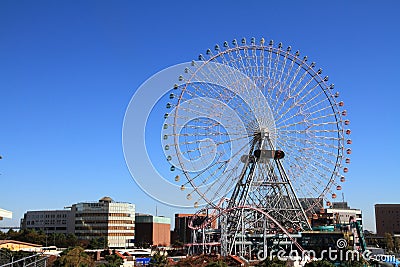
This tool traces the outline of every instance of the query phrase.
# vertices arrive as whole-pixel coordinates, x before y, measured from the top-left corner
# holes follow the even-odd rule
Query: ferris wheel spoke
[[[212,199],[217,199],[217,196],[219,196],[221,191],[222,192],[223,192],[222,189],[229,189],[234,186],[237,182],[237,178],[239,177],[240,168],[241,166],[239,162],[237,162],[231,169],[227,170],[224,171],[224,175],[220,178],[222,179],[217,179],[220,181],[219,185],[216,189],[214,194],[212,197]]]
[[[248,145],[244,145],[243,147],[239,149],[233,154],[232,154],[231,158],[233,159],[237,157],[243,153],[245,152],[243,151],[247,151]],[[229,160],[224,160],[223,162],[224,164],[228,164]],[[202,178],[202,176],[198,175],[200,176],[195,176],[196,179]],[[240,161],[238,161],[238,164],[240,164]]]
[[[210,173],[209,174],[208,176],[202,177],[201,176],[200,182],[194,182],[196,181],[192,180],[193,185],[197,188],[200,188],[206,185],[215,177],[217,176],[217,174],[221,172],[221,169],[222,171],[224,166],[225,168],[225,163],[220,163],[218,167]],[[216,183],[215,179],[212,183]]]
[[[281,85],[282,88],[287,88],[290,86],[287,86],[287,82],[290,77],[291,72],[292,73],[294,65],[295,65],[295,61],[291,59],[289,67],[286,72],[286,74],[283,81]],[[284,67],[286,64],[286,60],[287,60],[289,55],[289,51],[287,51],[285,57],[285,62]],[[284,68],[282,68],[282,73],[284,70]]]
[[[295,103],[293,103],[297,106],[307,106],[308,102],[309,103],[318,97],[319,97],[324,94],[323,90],[319,90],[315,95],[303,102],[302,101],[312,93],[319,87],[322,82],[317,82],[313,87],[306,91],[303,90],[299,91],[295,96],[294,94]],[[302,95],[301,94],[302,92],[306,92]],[[324,101],[326,101],[326,99],[321,99]],[[306,87],[303,87],[303,89],[306,89]]]
[[[262,74],[261,70],[260,69],[261,64],[259,58],[258,54],[257,56],[257,51],[256,47],[252,47],[251,49],[252,53],[251,57],[253,58],[254,62],[253,68],[255,69],[255,73],[253,77],[254,82],[256,82],[256,77],[260,77]]]
[[[223,57],[220,59],[222,59],[222,63],[228,62],[228,64],[227,65],[237,70],[239,70],[241,69],[237,62],[237,58],[236,60],[233,55],[233,51],[236,51],[236,48],[232,48],[228,50],[227,49],[227,53],[223,53]],[[235,80],[239,80],[239,77],[238,77],[236,72],[233,72],[235,79]],[[229,58],[229,60],[227,60],[225,56],[227,54]]]
[[[279,125],[279,129],[286,129],[288,128],[297,126],[302,125],[306,125],[308,127],[322,126],[337,125],[337,123],[336,121],[328,122],[323,122],[316,124],[308,124],[306,120],[302,120],[297,122],[284,125],[280,126],[282,125],[277,124],[278,127]]]
[[[285,96],[284,101],[281,101],[281,103],[279,107],[276,107],[276,113],[280,114],[282,110],[286,107],[285,109],[286,111],[281,114],[277,119],[278,121],[288,113],[290,113],[293,108],[305,105],[307,103],[301,104],[298,102],[296,102],[296,98],[297,94],[296,95],[292,95],[291,92],[287,92],[289,93]],[[311,78],[303,87],[304,90],[309,84],[312,80]],[[288,107],[285,106],[289,103],[290,103],[289,100],[291,101],[291,105]],[[293,91],[297,88],[297,84],[296,87],[291,90],[292,91]],[[306,72],[303,74],[305,75],[308,73]]]
[[[279,124],[277,125],[283,125],[288,121],[295,119],[297,116],[304,119],[304,121],[309,123],[313,121],[317,121],[321,119],[331,118],[336,119],[336,114],[334,113],[322,113],[325,110],[330,109],[325,107],[326,108],[322,108],[311,114],[312,113],[308,113],[300,112],[296,113],[289,117],[284,120],[279,121]],[[320,115],[317,113],[320,113],[325,114],[323,115],[318,117],[314,117],[311,115]],[[313,126],[317,125],[314,123],[312,123]],[[310,128],[311,126],[307,127]]]
[[[333,168],[330,168],[323,164],[312,158],[309,158],[310,162],[310,170],[311,170],[318,173],[320,177],[324,177],[328,178],[326,175],[326,173],[332,173]],[[322,170],[324,171],[321,171]]]
[[[231,143],[233,141],[241,140],[245,138],[241,137],[239,138],[234,139],[218,142],[216,142],[210,145],[202,146],[201,148],[203,149],[216,147],[227,144]],[[192,145],[201,143],[201,141],[197,140],[193,141],[189,141],[183,142],[179,145]],[[195,149],[189,150],[185,152],[185,151],[180,154],[184,155],[186,153],[194,152],[196,151],[200,151],[200,148]],[[213,153],[211,150],[209,153]],[[204,155],[203,153],[202,155]]]
[[[298,66],[296,73],[293,77],[288,86],[291,89],[288,94],[289,96],[294,95],[298,95],[302,93],[304,89],[306,89],[313,80],[313,77],[310,77],[305,83],[298,91],[298,89],[300,85],[303,81],[309,74],[308,70],[305,70],[303,64],[306,62],[302,61]],[[303,72],[299,79],[297,81],[296,80],[298,73],[302,70],[303,70]],[[294,85],[292,84],[296,81],[296,83]],[[280,110],[281,109],[276,110],[279,112]]]
[[[278,70],[280,58],[281,57],[280,54],[281,50],[279,49],[278,48],[275,54],[275,57],[273,65],[273,69],[272,80],[273,81],[276,83],[276,75],[278,74],[279,70]]]
[[[286,91],[286,84],[288,76],[287,74],[282,83],[282,79],[286,66],[288,57],[288,52],[286,52],[284,56],[283,63],[279,70],[278,71],[278,67],[276,64],[275,73],[279,73],[279,77],[276,81],[274,76],[273,81],[274,84],[271,87],[271,96],[276,95],[278,94],[274,92],[276,87],[278,91],[282,93]],[[280,99],[280,95],[279,97],[277,96],[275,100],[273,102],[272,109],[275,109],[276,107],[279,103],[278,99]],[[290,73],[294,65],[294,64],[293,60],[291,66],[290,64],[289,73]]]
[[[235,51],[238,61],[239,65],[239,69],[243,71],[246,76],[249,76],[248,70],[245,63],[244,64],[243,58],[241,52],[242,50],[238,47]]]
[[[327,99],[322,99],[317,102],[313,104],[312,104],[307,105],[313,100],[315,99],[310,99],[310,100],[306,102],[301,106],[306,107],[302,109],[302,112],[310,114],[313,114],[319,111],[320,110],[313,110],[311,109],[318,108],[319,108],[320,104],[324,103],[326,104],[322,107],[325,109],[331,109],[333,114],[337,113],[335,106],[332,106],[329,100]],[[313,98],[315,98],[320,95],[317,95]],[[310,110],[312,111],[309,111]]]
[[[246,45],[244,48],[243,46],[244,56],[244,57],[246,61],[246,67],[248,75],[246,76],[250,77],[254,77],[257,76],[255,72],[254,71],[252,62],[251,64],[251,59],[248,52],[248,48]]]
[[[303,184],[301,187],[297,188],[296,192],[298,192],[302,195],[299,196],[304,199],[311,196],[315,197],[319,196],[321,186],[326,186],[324,185],[315,186],[316,181],[310,179],[308,182],[308,183]],[[316,178],[315,175],[314,178]]]
[[[205,113],[197,113],[199,114],[194,114],[190,116],[183,116],[179,115],[175,116],[176,121],[182,121],[182,123],[175,123],[183,128],[190,129],[197,129],[202,130],[209,132],[217,126],[225,127],[226,126],[230,129],[230,133],[234,135],[239,135],[239,134],[243,135],[246,134],[241,132],[243,128],[239,123],[246,123],[245,119],[244,117],[244,121],[237,121],[232,118],[224,118],[223,122],[215,121],[220,118],[224,114],[213,115],[209,118],[205,117]],[[193,124],[197,122],[201,122],[204,124],[199,125]],[[193,118],[193,115],[195,115],[198,117]],[[204,121],[206,118],[208,122]],[[189,114],[189,110],[185,110],[188,112]],[[223,125],[227,123],[228,125]]]
[[[278,82],[279,86],[285,87],[283,86],[282,85],[286,83],[286,81],[285,77],[283,82],[282,79],[284,75],[288,58],[289,53],[287,50],[285,53],[284,51],[283,63],[280,69],[280,72],[278,80],[279,84]],[[289,69],[289,73],[291,70],[292,69]],[[286,74],[286,78],[288,77]],[[292,67],[294,66],[292,65],[291,65]]]
[[[278,121],[282,119],[286,114],[291,112],[293,108],[305,106],[308,102],[307,100],[305,103],[301,103],[301,101],[317,88],[320,85],[318,84],[308,90],[305,94],[300,97],[300,93],[304,91],[302,90],[295,95],[289,97],[289,99],[293,99],[293,101],[291,105],[282,113],[280,113],[281,109],[283,108],[285,104],[281,105],[277,112],[279,112],[280,116],[279,116],[275,119]],[[319,92],[318,91],[317,96],[321,94],[321,92]],[[305,89],[306,87],[304,86],[303,88]]]
[[[223,183],[221,182],[217,188],[216,189],[214,195],[212,195],[212,199],[218,199],[218,196],[223,197],[226,193],[228,191],[229,193],[229,191],[237,182],[238,181],[234,178],[239,176],[240,169],[240,165],[237,164],[236,166],[227,172],[226,177]],[[229,190],[222,191],[224,188]]]
[[[286,93],[286,98],[290,100],[291,96],[291,91],[293,91],[297,88],[296,86],[292,86],[293,83],[296,79],[299,73],[302,69],[301,63],[300,65],[299,63],[288,85],[287,86],[285,82],[285,86],[280,86],[278,91],[279,93],[274,94],[276,97],[275,105],[272,107],[279,115],[280,110],[281,110],[283,105],[285,105],[286,101],[278,101],[282,99],[286,99],[282,95],[284,94],[282,93]],[[306,75],[308,73],[303,73],[303,74],[299,80],[301,82]],[[280,105],[278,108],[278,104]]]
[[[315,147],[305,151],[304,149],[297,147],[289,147],[286,150],[289,155],[288,154],[288,158],[290,155],[289,153],[293,154],[291,155],[296,155],[301,153],[301,157],[304,165],[305,163],[306,165],[308,157],[309,158],[316,158],[320,159],[319,153],[325,153],[328,155],[322,161],[327,163],[334,164],[336,163],[333,156],[334,155],[333,151],[326,151]],[[295,158],[297,157],[295,156],[291,156]],[[332,156],[332,159],[328,158]]]
[[[312,114],[308,114],[307,116],[307,120],[310,121],[317,121],[325,119],[336,119],[336,116],[338,116],[334,113],[322,113],[328,108],[324,108],[317,111]],[[313,116],[318,116],[317,118]]]
[[[271,74],[272,70],[273,53],[273,49],[271,45],[269,45],[268,50],[267,69],[267,73],[268,81],[271,81],[272,79],[272,72]]]
[[[301,146],[297,146],[304,151],[312,150],[313,149],[320,150],[320,152],[327,153],[327,155],[330,155],[334,157],[337,156],[335,153],[332,153],[330,150],[332,150],[335,151],[341,147],[336,145],[335,145],[325,142],[319,142],[316,140],[310,140],[297,137],[293,136],[285,136],[285,142],[289,142],[289,140],[293,144],[301,144]],[[320,147],[328,148],[329,150],[324,150]]]
[[[280,130],[280,133],[287,135],[294,134],[302,134],[319,133],[339,133],[340,131],[336,129],[305,129],[301,130]]]
[[[323,181],[322,177],[316,176],[311,172],[301,166],[304,166],[310,160],[314,162],[318,162],[312,157],[305,157],[305,160],[300,160],[296,159],[287,163],[287,166],[291,167],[290,169],[292,170],[293,168],[294,172],[294,173],[291,171],[293,180],[295,184],[300,183],[302,183],[295,178],[300,176],[294,174],[298,171],[295,170],[297,169],[301,175],[302,172],[303,173],[308,173],[307,177],[309,177],[305,179],[311,179],[309,178],[315,176],[314,179],[312,179],[314,182]],[[330,173],[331,169],[320,163],[317,163],[317,165],[326,171]],[[308,184],[309,183],[314,183],[311,181],[307,181],[304,185]]]
[[[247,88],[248,87],[244,87],[244,88],[237,89],[235,90],[237,94],[238,90],[240,94],[240,92],[239,90],[242,90],[242,94],[245,93],[250,94]],[[234,95],[231,96],[229,100],[227,99],[228,101],[232,101],[234,99]],[[246,112],[246,113],[250,113],[250,116],[252,111],[253,110],[249,110],[247,111]],[[253,106],[259,106],[261,105],[256,105],[259,103],[254,104],[253,102]],[[241,107],[242,108],[244,108],[243,104]],[[226,103],[228,105],[229,103],[230,102]]]

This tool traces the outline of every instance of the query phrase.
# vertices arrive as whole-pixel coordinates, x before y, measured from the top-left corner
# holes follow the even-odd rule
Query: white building
[[[0,220],[3,220],[3,218],[7,218],[11,219],[12,217],[12,212],[10,211],[5,210],[0,208]]]
[[[75,233],[79,239],[86,239],[88,240],[101,237],[107,238],[108,246],[110,248],[125,248],[134,246],[135,230],[135,205],[133,204],[121,202],[115,202],[109,197],[104,197],[97,202],[93,203],[78,203],[73,205],[71,209],[75,216]]]
[[[347,202],[334,202],[332,208],[330,208],[326,209],[327,217],[331,219],[333,224],[349,224],[351,218],[352,218],[359,222],[360,225],[362,225],[362,211],[359,209],[354,209],[350,208],[347,204]]]

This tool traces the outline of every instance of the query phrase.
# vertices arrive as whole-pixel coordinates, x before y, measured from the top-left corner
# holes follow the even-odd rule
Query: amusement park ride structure
[[[302,232],[312,230],[311,221],[317,210],[331,206],[331,199],[336,199],[336,190],[341,190],[348,169],[350,149],[344,146],[353,143],[348,137],[352,131],[345,129],[350,122],[346,119],[347,111],[343,110],[344,102],[338,100],[339,93],[334,90],[334,84],[327,84],[329,76],[322,76],[322,69],[315,69],[315,62],[309,63],[307,56],[301,57],[299,51],[293,52],[290,46],[284,49],[282,44],[274,45],[273,41],[251,39],[249,43],[244,37],[240,42],[233,40],[231,45],[225,41],[222,47],[215,45],[214,50],[208,49],[205,56],[200,55],[197,61],[192,61],[191,67],[185,69],[171,90],[164,124],[163,143],[171,171],[177,172],[175,182],[180,184],[180,189],[188,192],[187,197],[203,216],[196,217],[188,224],[193,231],[193,247],[204,253],[217,248],[222,255],[237,255],[250,260],[262,250],[265,254],[270,248],[272,239],[278,240],[281,245],[294,246],[302,252],[302,246],[296,241]],[[212,221],[218,221],[218,230],[210,227]],[[185,177],[185,182],[180,181],[181,176]]]

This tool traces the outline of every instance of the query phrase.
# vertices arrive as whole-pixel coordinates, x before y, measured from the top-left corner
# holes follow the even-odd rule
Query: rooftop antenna
[[[344,193],[342,191],[342,202],[344,203],[345,202]]]
[[[156,203],[156,216],[158,216],[157,205]]]

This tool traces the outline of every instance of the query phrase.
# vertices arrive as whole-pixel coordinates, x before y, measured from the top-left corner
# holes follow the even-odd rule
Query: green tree
[[[272,259],[270,259],[269,257],[267,258],[261,262],[260,263],[258,266],[267,266],[278,267],[282,267],[286,266],[286,262],[280,260],[276,257],[275,257]]]
[[[64,247],[73,247],[77,246],[79,241],[76,235],[74,234],[67,234],[66,239],[66,246]]]
[[[4,265],[11,262],[13,258],[13,255],[11,250],[5,248],[1,248],[0,251],[0,266],[3,265]]]
[[[57,247],[64,248],[68,247],[67,244],[67,238],[65,234],[56,234],[55,238],[56,242],[55,244]]]
[[[4,239],[17,240],[17,237],[19,232],[12,230],[14,229],[9,229],[9,230],[6,234],[6,238]]]
[[[89,243],[87,247],[89,249],[103,249],[107,248],[108,245],[107,238],[103,237],[99,237],[101,238],[94,238],[89,241]]]
[[[37,232],[34,230],[25,230],[21,231],[20,239],[21,241],[30,243],[42,245],[46,244],[46,234],[45,236],[44,232]]]
[[[117,267],[121,266],[124,262],[124,261],[119,255],[115,254],[115,252],[114,250],[113,254],[106,256],[105,259],[106,261],[107,259],[108,263],[99,265],[99,267]]]
[[[25,230],[15,231],[11,229],[8,232],[3,235],[3,239],[7,239],[14,240],[31,243],[42,245],[44,245],[46,240],[46,235],[42,232],[29,229],[30,230]]]
[[[85,250],[81,247],[74,247],[68,249],[61,253],[61,257],[54,262],[54,266],[57,267],[89,267],[94,266],[94,263],[90,256],[83,251]]]
[[[228,267],[228,265],[224,262],[220,260],[216,262],[214,261],[207,264],[206,267]]]
[[[398,237],[397,236],[394,240],[394,248],[395,252],[399,253],[400,251],[400,238]]]
[[[168,260],[166,255],[161,253],[160,251],[157,251],[152,257],[150,260],[149,266],[160,267],[168,266]]]
[[[368,262],[358,261],[343,261],[345,262],[340,262],[340,265],[338,266],[345,267],[359,267],[370,266],[366,263]]]
[[[0,231],[0,240],[3,240],[7,239],[7,233],[3,232],[4,231]]]
[[[11,251],[10,249],[2,248],[0,250],[0,265],[3,265],[9,263],[13,261],[16,261],[23,258],[30,256],[34,254],[33,252],[21,251]]]
[[[335,267],[335,265],[327,260],[323,260],[319,261],[315,261],[309,262],[305,264],[305,267]]]
[[[392,235],[389,233],[385,233],[384,238],[386,246],[386,249],[389,251],[394,251],[394,243]]]

